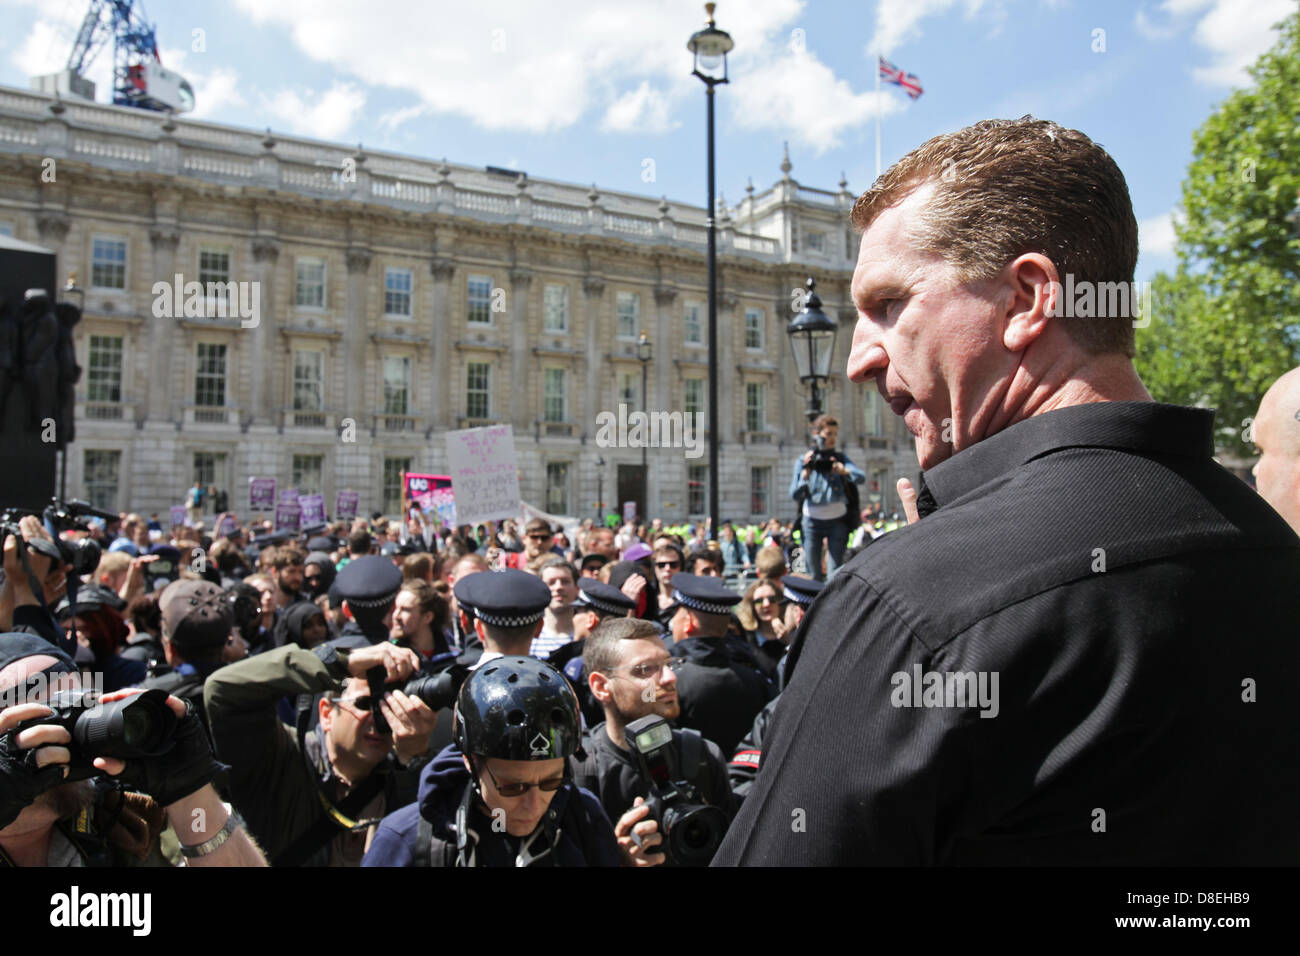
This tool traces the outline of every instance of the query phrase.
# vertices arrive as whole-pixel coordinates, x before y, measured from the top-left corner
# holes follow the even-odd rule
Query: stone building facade
[[[707,510],[708,455],[670,447],[642,449],[598,444],[597,415],[642,408],[642,375],[650,412],[707,411],[707,287],[705,209],[660,199],[272,134],[0,88],[0,231],[51,248],[85,294],[79,334],[78,432],[67,458],[68,492],[109,508],[165,513],[196,479],[230,491],[233,510],[245,514],[249,476],[272,476],[304,493],[357,490],[363,511],[395,512],[400,470],[442,473],[448,465],[444,431],[492,423],[513,425],[524,500],[552,514],[590,515],[600,494],[609,508],[644,497],[648,514],[671,522],[701,517]],[[846,221],[853,194],[806,188],[792,178],[788,156],[774,185],[718,212],[720,496],[723,517],[746,520],[794,513],[786,494],[794,458],[805,448],[804,404],[785,331],[798,290],[810,274],[839,332],[828,406],[841,422],[842,445],[873,481],[863,496],[895,509],[894,480],[917,471],[910,437],[871,388],[843,378],[855,316],[848,293],[857,243]],[[653,355],[643,366],[635,349],[644,330]]]

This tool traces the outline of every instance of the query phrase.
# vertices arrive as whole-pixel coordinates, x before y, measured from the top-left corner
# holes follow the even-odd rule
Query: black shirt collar
[[[922,517],[1048,452],[1073,447],[1108,448],[1146,454],[1210,458],[1214,455],[1213,410],[1149,402],[1100,402],[1067,407],[1031,417],[977,443],[923,473],[918,494],[918,513]]]

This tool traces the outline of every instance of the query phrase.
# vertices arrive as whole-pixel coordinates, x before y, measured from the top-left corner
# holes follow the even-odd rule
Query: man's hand
[[[66,590],[64,567],[61,563],[28,547],[26,553],[33,576],[40,585],[47,604],[52,605]],[[27,574],[23,569],[17,542],[12,536],[8,536],[4,543],[3,564],[7,581],[12,581],[16,606],[36,604],[36,598]],[[25,542],[41,540],[54,544],[53,540],[37,517],[28,515],[20,519],[19,526]]]
[[[134,598],[144,593],[144,565],[160,560],[161,555],[143,555],[132,559],[129,567],[127,576],[118,593],[121,598],[129,603]]]
[[[788,643],[789,629],[781,618],[777,617],[772,620],[771,624],[775,638],[783,643]]]
[[[634,601],[638,601],[638,607],[640,606],[639,599],[640,596],[647,586],[646,579],[639,574],[631,574],[625,581],[620,589],[622,593]]]
[[[180,721],[172,735],[172,746],[166,753],[155,757],[133,758],[127,762],[112,758],[94,758],[94,766],[107,774],[116,776],[133,787],[153,797],[164,808],[194,794],[210,783],[226,768],[214,757],[207,733],[198,714],[183,701],[174,696],[167,696],[167,704]],[[144,692],[139,688],[115,691],[102,697],[101,701],[105,704]]]
[[[42,793],[61,782],[67,773],[71,754],[66,744],[72,742],[68,730],[56,724],[39,724],[13,734],[13,728],[26,721],[51,715],[53,711],[42,704],[26,703],[0,710],[0,828],[7,826]]]
[[[653,847],[662,844],[662,836],[659,832],[657,820],[647,819],[650,809],[642,797],[637,797],[633,806],[620,817],[615,827],[615,834],[626,865],[641,867],[661,865],[666,862],[666,854],[650,852]]]
[[[841,461],[834,461],[832,468],[832,473],[839,476],[848,476],[848,469]]]
[[[356,678],[364,678],[370,669],[377,666],[383,666],[386,672],[385,683],[391,683],[404,680],[417,670],[419,665],[418,655],[411,649],[398,647],[390,643],[382,643],[350,651],[347,663],[349,675]]]
[[[394,735],[394,749],[400,761],[404,766],[428,752],[432,734],[437,724],[437,713],[420,699],[408,696],[400,690],[394,690],[385,696],[380,707]]]

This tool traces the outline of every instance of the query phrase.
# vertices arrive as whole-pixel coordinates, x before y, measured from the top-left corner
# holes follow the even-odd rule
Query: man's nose
[[[864,383],[872,379],[888,366],[888,356],[879,339],[879,335],[869,320],[860,317],[855,328],[847,368],[848,380],[858,383]]]
[[[671,688],[675,687],[677,680],[677,676],[675,672],[671,667],[666,666],[661,669],[660,678],[660,685]]]

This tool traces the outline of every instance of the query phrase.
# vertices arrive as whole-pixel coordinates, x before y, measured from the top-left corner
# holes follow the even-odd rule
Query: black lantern
[[[821,390],[830,377],[837,329],[836,324],[821,310],[822,302],[815,292],[815,281],[810,277],[807,281],[803,308],[787,326],[787,335],[790,341],[800,382],[809,387],[811,395],[806,415],[810,422],[822,413]]]
[[[715,3],[704,4],[708,18],[706,27],[692,35],[688,43],[688,48],[695,56],[695,63],[693,73],[707,84],[728,83],[726,54],[734,48],[734,42],[729,34],[716,28],[714,17]]]

